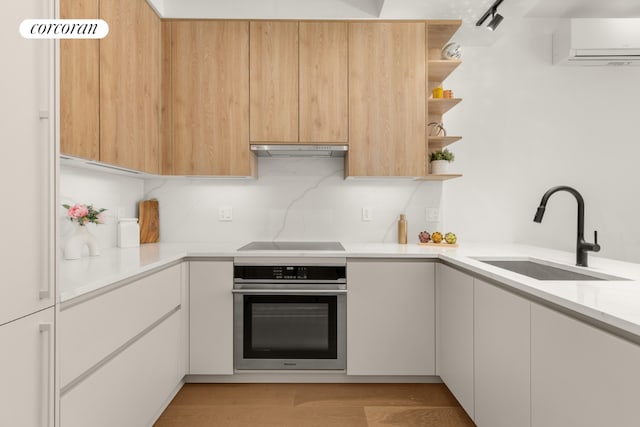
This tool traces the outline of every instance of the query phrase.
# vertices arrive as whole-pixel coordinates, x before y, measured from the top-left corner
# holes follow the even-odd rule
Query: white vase
[[[448,169],[449,163],[447,160],[433,160],[435,161],[431,161],[431,173],[434,174],[446,174],[448,173]]]
[[[63,249],[64,258],[68,260],[80,259],[81,257],[83,248],[87,245],[90,256],[96,256],[100,255],[98,242],[95,236],[88,231],[87,226],[77,225],[73,233],[67,241]]]

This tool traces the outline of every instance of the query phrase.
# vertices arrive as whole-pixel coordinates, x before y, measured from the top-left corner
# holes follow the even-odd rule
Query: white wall
[[[544,221],[538,224],[531,222],[542,195],[550,187],[563,184],[573,186],[581,192],[586,202],[586,238],[592,242],[594,228],[598,230],[602,256],[640,262],[640,201],[636,185],[640,182],[640,140],[640,67],[561,67],[551,65],[551,34],[557,22],[550,20],[523,20],[491,47],[464,48],[462,64],[443,85],[464,101],[445,116],[445,126],[464,138],[451,147],[457,157],[456,164],[465,177],[447,183],[445,202],[447,226],[458,230],[461,241],[512,241],[574,251],[576,235],[576,201],[567,193],[558,193],[550,199]]]
[[[293,158],[281,159],[259,158],[259,180],[170,178],[146,181],[144,197],[156,197],[159,201],[161,242],[192,241],[245,242],[256,240],[331,240],[362,242],[397,242],[397,220],[400,213],[406,213],[409,224],[409,241],[415,243],[420,230],[438,228],[440,223],[426,223],[425,207],[440,207],[442,183],[396,179],[376,180],[343,179],[343,159]],[[218,208],[229,205],[233,210],[233,222],[218,222]],[[373,221],[361,222],[361,209],[365,206],[373,208]]]
[[[117,242],[117,221],[118,209],[122,208],[123,217],[137,217],[137,202],[143,198],[144,181],[142,179],[70,167],[62,166],[60,172],[60,183],[59,198],[60,204],[73,204],[78,203],[93,204],[95,208],[104,208],[108,209],[105,213],[106,223],[101,225],[89,224],[88,228],[97,238],[102,248],[115,247]],[[58,245],[61,248],[73,230],[73,226],[66,217],[66,210],[60,205],[58,211],[60,230],[60,241]]]

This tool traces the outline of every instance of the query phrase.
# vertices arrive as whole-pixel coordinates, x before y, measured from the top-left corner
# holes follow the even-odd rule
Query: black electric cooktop
[[[321,242],[303,241],[254,241],[238,249],[238,251],[251,251],[255,250],[266,251],[277,251],[281,250],[288,251],[344,251],[344,249],[340,242],[331,242],[325,241]]]

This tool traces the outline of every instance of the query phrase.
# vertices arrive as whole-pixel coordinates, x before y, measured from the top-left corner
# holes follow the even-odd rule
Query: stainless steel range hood
[[[264,157],[344,157],[348,150],[348,145],[322,145],[300,144],[271,144],[267,145],[257,144],[251,144],[250,148],[257,156]]]

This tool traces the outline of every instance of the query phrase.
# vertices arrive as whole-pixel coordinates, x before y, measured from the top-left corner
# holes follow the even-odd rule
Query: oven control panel
[[[273,268],[274,278],[279,279],[296,279],[307,280],[307,267],[303,266],[278,266]]]
[[[234,279],[251,280],[272,280],[285,281],[289,280],[296,281],[342,281],[346,279],[346,266],[321,266],[315,265],[311,266],[293,265],[271,265],[269,266],[259,265],[254,266],[250,265],[236,265],[234,268]]]

